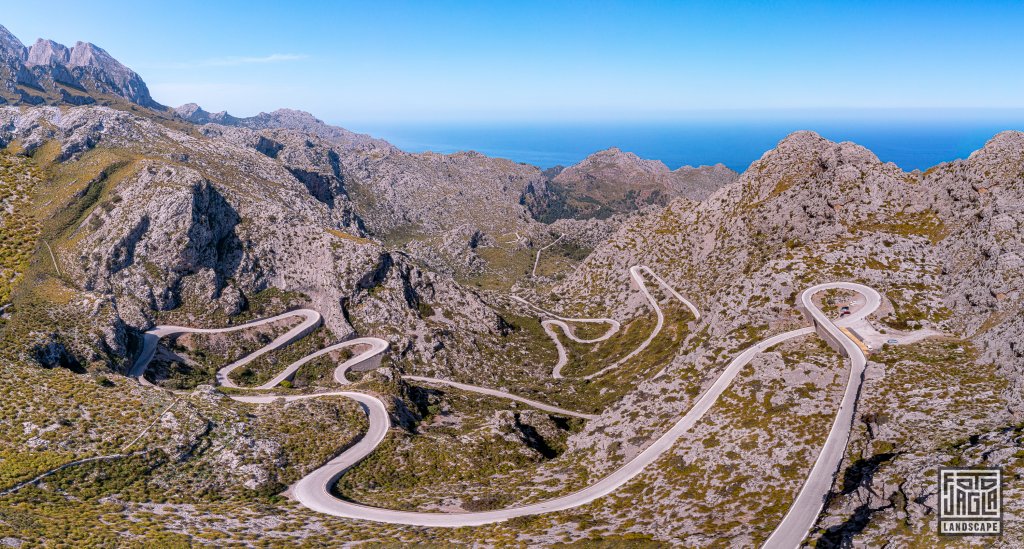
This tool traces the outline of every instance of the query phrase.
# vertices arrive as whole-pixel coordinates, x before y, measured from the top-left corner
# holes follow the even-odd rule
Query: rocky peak
[[[797,130],[784,137],[777,145],[776,149],[791,147],[804,147],[818,145],[826,145],[832,143],[815,132],[810,130]]]
[[[809,180],[836,181],[851,181],[861,179],[862,173],[883,168],[897,176],[903,172],[893,164],[883,165],[872,152],[851,142],[836,143],[810,131],[798,131],[789,135],[779,142],[776,147],[764,153],[742,177],[747,192],[755,201],[776,195],[795,185]]]
[[[241,127],[257,130],[274,129],[287,129],[315,135],[343,149],[363,148],[368,147],[390,150],[394,147],[385,141],[328,124],[305,111],[290,109],[279,109],[269,113],[263,112],[251,117],[239,117],[233,116],[224,111],[217,113],[209,113],[193,102],[174,109],[176,114],[184,120],[198,124],[216,124]]]
[[[167,108],[153,100],[146,85],[139,75],[118,61],[102,48],[87,42],[77,42],[72,49],[51,40],[39,39],[29,49],[4,28],[0,26],[0,58],[4,61],[0,76],[0,103],[27,104],[65,104],[80,105],[100,103],[116,103],[116,98],[121,98],[135,104],[158,110]]]
[[[615,146],[592,154],[579,163],[565,170],[561,175],[571,177],[577,172],[591,170],[596,168],[603,169],[613,169],[621,171],[632,171],[647,174],[655,174],[668,173],[669,169],[663,162],[655,160],[645,160],[631,152],[625,152]]]
[[[187,103],[174,109],[176,114],[181,117],[187,119],[194,117],[208,117],[209,113],[201,108],[197,103]]]
[[[559,218],[604,218],[614,215],[640,210],[651,205],[665,205],[675,197],[681,196],[694,200],[702,200],[724,185],[735,180],[739,175],[723,165],[695,167],[685,166],[672,171],[661,161],[642,159],[637,155],[614,147],[592,154],[577,164],[566,168],[550,178],[550,183],[543,191],[544,196],[527,197],[524,202],[531,204],[531,212],[539,219],[550,221]]]
[[[29,48],[27,58],[25,65],[29,67],[40,65],[67,65],[71,55],[71,51],[65,46],[54,41],[40,38]]]
[[[759,161],[771,160],[775,158],[791,158],[796,155],[803,158],[816,157],[823,161],[838,164],[876,164],[880,162],[876,155],[864,147],[852,142],[833,142],[812,131],[802,130],[792,133],[781,140],[775,148],[766,152]]]
[[[737,173],[721,163],[717,163],[713,165],[703,165],[695,167],[689,165],[683,166],[673,171],[673,173],[686,172],[695,170],[707,172],[719,172],[724,173],[726,172]]]
[[[956,200],[964,200],[971,201],[982,196],[986,197],[986,203],[998,209],[1020,213],[1024,192],[1024,132],[1016,131],[1003,131],[987,141],[984,146],[974,152],[965,160],[958,160],[931,168],[922,175],[923,182],[928,186],[945,189],[945,193]],[[950,187],[948,181],[955,181],[958,186]],[[951,209],[957,209],[955,203],[945,206]],[[951,177],[947,172],[956,173],[955,177]]]
[[[995,154],[1001,156],[1008,155],[1015,159],[1019,159],[1024,152],[1024,132],[1012,130],[1007,130],[997,134],[987,141],[983,147],[973,152],[969,158],[983,157]]]
[[[70,67],[80,67],[91,66],[114,70],[127,69],[122,64],[117,61],[104,50],[91,43],[87,42],[78,41],[70,51],[70,58],[68,63]]]
[[[729,185],[710,199],[717,212],[733,217],[736,225],[743,225],[749,234],[773,235],[761,243],[770,247],[785,242],[806,242],[813,239],[823,240],[845,234],[846,228],[881,223],[900,224],[909,215],[915,215],[927,210],[931,192],[922,191],[915,175],[904,172],[893,163],[882,163],[871,151],[850,142],[836,143],[808,130],[790,134],[753,164],[733,185]]]
[[[262,112],[252,117],[239,119],[239,125],[255,129],[288,129],[311,133],[327,138],[338,137],[347,137],[359,135],[337,127],[329,125],[305,111],[284,108],[268,113]]]
[[[216,113],[210,113],[201,108],[197,103],[188,103],[174,109],[176,115],[185,120],[197,124],[204,124],[213,123],[225,125],[236,125],[239,119],[223,111]]]
[[[266,117],[281,120],[287,120],[296,125],[322,125],[324,123],[309,112],[293,109],[283,108],[272,112]]]
[[[12,58],[20,60],[24,60],[26,53],[26,48],[18,38],[11,33],[4,27],[0,25],[0,57],[5,58]]]

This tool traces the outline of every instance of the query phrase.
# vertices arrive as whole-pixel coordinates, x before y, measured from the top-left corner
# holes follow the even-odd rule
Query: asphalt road
[[[534,504],[484,512],[450,513],[410,512],[369,507],[338,499],[329,493],[329,489],[343,473],[373,451],[364,447],[357,453],[354,447],[298,483],[293,494],[299,502],[311,509],[334,516],[416,526],[453,527],[474,526],[504,521],[516,517],[539,514],[575,508],[594,501],[614,491],[638,475],[647,467],[673,448],[674,444],[706,414],[729,386],[741,369],[757,354],[787,339],[815,333],[812,326],[768,338],[749,348],[733,359],[719,377],[674,426],[639,454],[616,471],[587,487],[567,495]],[[372,405],[364,402],[370,410],[372,439],[376,439]]]
[[[801,303],[815,319],[818,324],[840,342],[850,359],[851,367],[845,392],[828,436],[802,488],[787,514],[763,546],[767,549],[791,549],[799,546],[816,521],[841,463],[850,434],[857,400],[863,379],[866,357],[856,343],[839,330],[838,326],[848,326],[865,318],[881,305],[881,296],[871,288],[860,284],[839,282],[815,286],[804,291],[801,295]],[[811,297],[817,292],[835,288],[852,290],[862,294],[868,302],[852,315],[834,323],[812,303]]]
[[[542,251],[554,245],[560,241],[564,236],[562,233],[556,240],[545,246],[537,250],[533,267],[532,272],[532,276],[536,278],[536,271],[538,267],[541,254]]]
[[[254,404],[334,396],[350,398],[359,402],[368,416],[369,429],[357,443],[295,484],[290,491],[300,503],[313,510],[335,516],[407,525],[449,527],[473,526],[504,521],[512,518],[575,508],[592,502],[614,491],[634,478],[663,455],[709,411],[742,369],[754,356],[787,339],[813,334],[816,329],[807,327],[770,337],[745,350],[732,360],[714,382],[670,429],[619,469],[581,490],[540,503],[483,512],[443,513],[399,511],[361,505],[334,497],[329,490],[344,473],[371,453],[384,440],[390,427],[390,416],[383,402],[375,396],[355,391],[333,391],[302,395],[272,395],[230,396],[235,400]],[[820,326],[840,342],[851,358],[852,366],[846,390],[828,437],[791,509],[766,543],[767,548],[787,548],[798,546],[816,519],[844,454],[866,358],[857,345],[837,328],[862,320],[878,307],[881,299],[877,292],[863,285],[840,282],[815,286],[801,293],[801,303]],[[306,335],[320,323],[320,315],[312,310],[302,309],[265,319],[223,329],[197,329],[174,326],[160,326],[146,333],[140,355],[130,373],[145,384],[144,372],[153,357],[159,337],[178,333],[226,333],[273,322],[294,316],[302,316],[303,322],[254,353],[218,371],[217,380],[227,385],[229,372],[268,352],[280,348]],[[272,388],[310,361],[342,347],[358,345],[368,347],[336,368],[334,376],[337,383],[346,384],[345,374],[351,367],[379,356],[387,349],[387,342],[377,338],[362,338],[340,343],[316,352],[290,365],[260,389]],[[867,304],[856,313],[834,324],[810,301],[813,294],[829,288],[851,289],[865,296]],[[700,318],[697,308],[645,266],[633,266],[629,274],[658,316],[656,328],[640,348],[618,362],[594,375],[598,375],[640,353],[660,331],[665,320],[657,301],[649,292],[643,278],[646,273]],[[517,401],[553,413],[582,417],[594,417],[548,405],[501,391],[432,378],[406,376],[413,381],[448,385],[461,389]],[[557,317],[567,335],[574,337],[563,321],[609,322],[611,329],[597,340],[606,339],[618,329],[618,323],[610,319],[564,319]]]
[[[664,326],[664,315],[656,299],[652,295],[648,289],[642,273],[645,273],[651,277],[668,293],[687,307],[694,316],[696,320],[700,320],[701,315],[696,306],[679,293],[648,267],[639,265],[630,267],[629,272],[632,281],[642,293],[656,314],[657,319],[655,328],[643,343],[624,357],[612,364],[594,373],[587,375],[583,379],[594,379],[620,366],[634,357],[648,347]]]
[[[567,338],[580,343],[589,344],[597,343],[608,339],[620,330],[620,322],[610,318],[565,318],[547,311],[517,296],[512,296],[512,298],[553,319],[544,319],[541,324],[545,331],[555,344],[559,356],[552,372],[552,377],[558,379],[563,378],[561,371],[568,361],[567,352],[554,328],[560,328]],[[645,273],[652,278],[670,295],[685,305],[699,321],[701,314],[694,304],[684,297],[647,266],[634,266],[629,269],[631,283],[640,290],[657,316],[656,326],[645,341],[623,358],[597,372],[587,375],[583,379],[593,379],[618,367],[646,349],[664,327],[664,316],[657,299],[654,298],[648,289],[642,273]],[[568,323],[605,323],[610,325],[608,330],[599,337],[591,339],[582,339],[575,335]]]
[[[290,379],[300,367],[334,351],[353,346],[366,346],[367,349],[356,354],[338,366],[334,371],[334,378],[336,382],[343,385],[349,383],[345,375],[353,367],[384,353],[389,347],[388,342],[379,338],[366,337],[357,338],[331,345],[308,355],[290,364],[276,376],[267,382],[255,388],[264,390],[273,388],[279,385],[282,381]],[[226,375],[225,370],[218,371],[218,381],[223,372],[224,386],[236,387]]]
[[[143,346],[139,356],[129,372],[129,376],[137,379],[145,385],[151,385],[144,377],[146,369],[153,358],[160,338],[181,333],[197,333],[216,334],[233,332],[268,324],[296,316],[301,317],[303,321],[264,347],[244,357],[220,370],[217,375],[218,382],[228,381],[225,386],[234,387],[227,374],[266,353],[282,347],[300,339],[314,330],[320,323],[322,319],[318,312],[310,309],[299,309],[275,316],[225,328],[208,329],[166,325],[157,326],[143,335]]]
[[[407,375],[402,377],[407,380],[416,381],[421,383],[447,385],[462,390],[511,400],[523,403],[537,409],[559,415],[563,415],[587,419],[593,419],[597,417],[596,415],[586,414],[553,406],[519,396],[503,391],[475,386],[442,379]]]
[[[554,328],[560,328],[568,338],[579,343],[588,344],[597,343],[608,339],[620,330],[620,322],[610,318],[568,318],[559,316],[540,308],[517,296],[512,296],[513,299],[522,303],[546,316],[552,317],[552,319],[543,319],[541,324],[545,331],[555,344],[558,355],[557,361],[552,371],[552,377],[557,379],[562,378],[561,371],[568,361],[568,356],[566,350]],[[590,339],[579,338],[566,322],[579,323],[602,323],[609,324],[608,330],[599,337]]]

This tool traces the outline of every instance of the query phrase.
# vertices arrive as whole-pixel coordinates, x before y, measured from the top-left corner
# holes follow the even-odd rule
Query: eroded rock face
[[[673,198],[680,196],[699,201],[704,199],[714,191],[737,178],[737,174],[723,165],[694,167],[685,166],[673,171],[660,161],[642,159],[634,154],[611,148],[591,155],[576,165],[553,172],[544,184],[530,186],[525,190],[523,200],[538,219],[549,221],[561,218],[606,218],[616,214],[631,213],[650,205],[665,206]]]
[[[65,362],[66,353],[84,364],[97,361],[105,350],[121,354],[116,361],[125,361],[126,333],[147,329],[162,312],[193,315],[197,322],[214,311],[231,317],[246,309],[249,298],[268,287],[299,294],[307,305],[323,313],[325,325],[339,338],[354,333],[353,322],[370,329],[386,325],[398,335],[424,332],[421,308],[441,302],[460,303],[460,316],[448,320],[468,331],[500,330],[500,318],[474,295],[445,277],[419,270],[406,256],[389,253],[380,243],[365,237],[346,192],[340,157],[316,138],[298,139],[294,130],[278,130],[270,138],[247,129],[214,130],[199,138],[127,113],[106,108],[77,109],[64,113],[51,106],[22,111],[12,108],[0,109],[0,138],[6,143],[16,140],[31,152],[53,141],[62,152],[56,160],[66,170],[82,169],[97,175],[67,183],[75,188],[69,207],[84,212],[61,236],[77,240],[72,251],[62,252],[56,241],[57,257],[80,292],[90,297],[82,306],[101,311],[102,341],[84,334],[39,343],[47,362]],[[271,140],[278,154],[269,157],[264,149]],[[402,336],[416,353],[415,337]],[[168,141],[179,145],[173,153],[167,149]]]
[[[704,317],[698,345],[677,356],[663,378],[643,381],[615,407],[644,419],[626,422],[611,412],[570,440],[570,450],[586,448],[603,456],[596,462],[620,462],[640,449],[619,443],[649,425],[652,435],[667,428],[659,418],[672,417],[689,404],[666,404],[665,395],[683,394],[691,386],[678,380],[690,368],[703,373],[701,391],[737,351],[750,344],[741,334],[752,328],[771,335],[803,324],[793,311],[793,298],[805,288],[823,281],[856,280],[878,289],[887,300],[873,318],[880,326],[937,329],[948,337],[878,358],[863,389],[850,460],[843,466],[850,476],[850,487],[838,486],[837,495],[821,524],[829,530],[822,542],[864,539],[868,532],[886,532],[906,516],[923,517],[934,510],[934,492],[928,493],[922,471],[944,464],[954,453],[945,450],[957,432],[979,434],[971,463],[1012,464],[1014,459],[1000,453],[1024,412],[1020,395],[1024,380],[1022,308],[1021,229],[1024,225],[1024,133],[1000,133],[967,159],[940,165],[925,172],[905,172],[852,143],[832,143],[811,132],[797,132],[769,151],[738,179],[699,204],[679,198],[662,210],[629,220],[554,292],[599,310],[623,311],[623,318],[644,305],[628,293],[627,267],[646,263],[687,296],[695,296]],[[762,379],[781,383],[768,404],[802,403],[784,395],[788,373]],[[702,456],[702,469],[730,466],[727,458]],[[668,467],[646,479],[654,486],[674,473]],[[737,425],[724,423],[716,436],[727,436]],[[751,391],[750,382],[740,379],[736,392]],[[782,452],[774,450],[768,460],[784,463]],[[708,353],[715,347],[732,350],[718,357]],[[961,388],[945,393],[946,382]],[[785,371],[800,371],[800,366],[786,365]],[[774,431],[769,440],[784,436]]]
[[[144,107],[161,110],[166,108],[153,100],[145,83],[138,74],[123,65],[101,48],[91,43],[78,42],[71,48],[50,40],[39,39],[28,49],[4,28],[0,27],[0,74],[5,89],[2,95],[6,102],[17,104],[60,104],[83,105],[92,104],[107,97],[120,98]]]
[[[491,268],[485,256],[502,242],[532,260],[537,249],[557,239],[577,247],[582,265],[562,268],[551,296],[561,311],[590,311],[626,322],[649,316],[648,305],[626,277],[630,265],[646,264],[698,304],[703,316],[670,351],[661,376],[608,383],[628,390],[572,436],[550,416],[532,411],[495,413],[491,424],[506,439],[546,458],[565,452],[596,476],[635,455],[684,411],[734,354],[761,336],[803,326],[792,300],[803,288],[820,281],[857,280],[878,288],[887,299],[874,319],[886,325],[939,330],[951,338],[926,357],[908,355],[870,364],[852,449],[863,456],[844,465],[845,478],[822,522],[831,541],[871,523],[895,526],[904,516],[927,517],[935,495],[922,488],[922,471],[938,464],[933,449],[950,441],[906,433],[942,433],[943,413],[962,400],[988,400],[983,414],[971,406],[952,413],[950,422],[969,425],[978,440],[941,456],[960,454],[1006,463],[1019,443],[1019,431],[996,428],[1021,423],[1024,362],[1022,306],[1024,134],[1001,133],[968,159],[909,174],[852,143],[832,143],[808,131],[790,135],[738,177],[719,166],[675,170],[616,150],[600,152],[574,167],[550,171],[474,153],[409,155],[380,140],[332,127],[301,111],[282,110],[242,119],[187,105],[171,121],[102,107],[0,107],[0,143],[53,168],[53,189],[39,198],[76,214],[46,236],[62,272],[35,278],[54,285],[61,302],[44,311],[16,301],[9,316],[38,314],[46,328],[24,334],[27,359],[48,367],[124,369],[133,351],[133,336],[170,316],[186,325],[230,324],[269,288],[288,293],[288,306],[307,306],[323,313],[330,341],[356,334],[387,338],[398,367],[456,379],[471,371],[480,385],[502,386],[513,368],[539,372],[550,365],[508,363],[512,317],[502,318],[508,299],[458,281]],[[751,495],[775,487],[765,479],[813,450],[816,424],[775,430],[733,410],[731,415],[716,409],[699,433],[639,480],[658,490],[657,498],[640,498],[626,509],[596,505],[593,514],[608,524],[634,523],[638,531],[698,545],[697,517],[662,525],[650,520],[654,501],[680,508],[696,501],[674,474],[698,466],[714,472],[751,466],[760,473],[741,480]],[[726,401],[791,411],[793,417],[826,425],[842,379],[827,349],[803,340],[765,354],[751,364]],[[9,82],[79,82],[88,100],[93,89],[140,99],[143,88],[96,47],[83,43],[71,49],[44,40],[27,49],[8,33],[0,32],[0,70]],[[285,450],[265,436],[242,436],[217,458],[237,482],[254,489],[277,481]],[[726,474],[710,485],[716,516],[702,524],[734,523],[733,539],[753,545],[748,511],[730,494],[738,485]],[[909,388],[946,375],[996,371],[967,399],[956,400],[962,385],[932,386],[923,398],[893,393],[885,384],[917,366],[928,375],[899,383]],[[575,211],[561,210],[551,224],[538,221],[572,196],[580,203]],[[547,476],[557,484],[568,473],[554,460]],[[401,386],[398,368],[375,374]],[[18,103],[55,100],[27,92]],[[398,410],[402,422],[414,426],[415,413]],[[559,394],[553,381],[536,398]],[[542,335],[529,344],[549,345]]]
[[[67,65],[70,60],[71,51],[65,46],[51,40],[45,40],[41,38],[28,50],[26,62],[26,66],[49,65]]]
[[[84,222],[99,228],[89,236],[90,248],[98,251],[86,257],[83,267],[86,275],[84,286],[87,291],[113,292],[131,295],[155,310],[169,310],[181,305],[182,283],[189,277],[203,280],[201,297],[216,302],[221,296],[230,278],[241,278],[244,272],[253,273],[253,264],[242,266],[245,251],[236,229],[241,219],[240,215],[215,186],[190,169],[153,163],[142,165],[132,186],[119,186],[116,203],[110,210],[98,209]],[[157,186],[163,189],[157,196],[147,196],[149,190]]]

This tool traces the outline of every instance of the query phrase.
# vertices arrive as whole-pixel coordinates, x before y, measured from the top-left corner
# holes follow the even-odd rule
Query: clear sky
[[[540,1],[234,2],[214,0],[164,2],[6,2],[0,13],[0,23],[28,44],[41,36],[71,45],[77,40],[92,41],[144,76],[155,99],[172,106],[195,101],[208,110],[244,115],[282,107],[301,108],[335,123],[410,121],[570,121],[661,120],[734,110],[835,109],[1007,109],[1024,107],[1024,2],[891,2],[770,2]]]

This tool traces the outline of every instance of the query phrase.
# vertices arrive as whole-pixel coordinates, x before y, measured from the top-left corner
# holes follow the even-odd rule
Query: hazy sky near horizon
[[[143,76],[156,100],[172,106],[195,101],[208,110],[249,115],[282,107],[301,108],[333,123],[464,121],[596,121],[661,120],[732,111],[891,109],[898,114],[913,109],[1024,109],[1024,39],[1024,2],[875,2],[692,2],[532,1],[498,2],[436,1],[343,2],[181,1],[170,3],[95,0],[83,11],[81,2],[49,1],[44,9],[28,1],[4,5],[0,22],[28,45],[40,36],[70,45],[79,40],[94,42]]]

